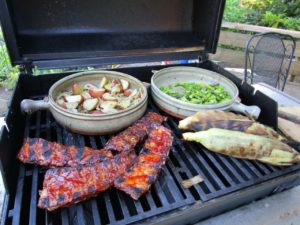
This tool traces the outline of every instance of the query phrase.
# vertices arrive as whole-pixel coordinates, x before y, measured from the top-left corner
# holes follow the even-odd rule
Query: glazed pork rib
[[[166,120],[166,118],[156,113],[150,112],[149,111],[146,115],[137,121],[131,126],[122,132],[115,136],[110,139],[109,140],[106,144],[104,148],[107,150],[115,150],[121,152],[127,152],[135,148],[136,145],[145,138],[147,134],[149,134],[151,130],[157,126],[158,126],[163,123],[162,122]]]
[[[103,162],[92,165],[79,165],[75,167],[67,167],[50,169],[46,172],[42,191],[40,191],[40,196],[38,204],[38,207],[46,209],[50,211],[54,210],[60,207],[66,207],[72,205],[89,198],[95,196],[99,193],[106,190],[113,185],[114,180],[123,173],[124,173],[127,168],[131,166],[136,156],[133,152],[129,154],[120,154],[113,157],[115,158],[108,160],[104,160]]]
[[[110,159],[114,157],[111,152],[107,150],[95,150],[91,148],[87,147],[83,147],[67,146],[54,142],[50,142],[46,140],[39,138],[26,138],[20,151],[17,156],[18,159],[24,163],[29,163],[51,168],[54,167],[72,166],[97,163],[102,161],[105,159]]]
[[[130,195],[133,199],[137,200],[141,195],[148,191],[157,178],[160,171],[165,163],[172,145],[172,136],[170,130],[162,126],[158,126],[150,132],[148,139],[147,139],[141,152],[133,166],[126,170],[126,172],[117,179],[115,180],[114,185],[117,189],[121,190]]]

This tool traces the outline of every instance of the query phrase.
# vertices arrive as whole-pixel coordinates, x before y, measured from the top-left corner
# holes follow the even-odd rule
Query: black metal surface
[[[45,170],[37,167],[21,164],[17,186],[17,190],[13,206],[9,214],[12,220],[12,224],[90,224],[126,224],[143,221],[154,216],[198,202],[205,202],[242,189],[299,169],[300,165],[296,165],[288,168],[277,168],[259,163],[254,161],[240,160],[212,153],[195,143],[183,142],[181,138],[181,132],[177,128],[178,121],[170,117],[164,125],[172,130],[175,138],[172,151],[166,165],[158,179],[149,192],[138,201],[134,201],[124,193],[113,188],[101,194],[97,197],[68,208],[51,213],[37,208],[38,191],[41,187]],[[72,133],[58,125],[48,111],[41,111],[26,117],[25,137],[40,137],[68,145],[89,146],[99,150],[107,140],[108,136],[84,136]],[[204,182],[194,186],[189,189],[184,189],[180,184],[182,180],[192,177],[199,174],[204,178]],[[148,110],[158,112],[156,106],[150,101]]]
[[[188,215],[190,207],[194,213],[196,209],[200,212],[198,216],[207,214],[206,206],[210,207],[212,215],[214,207],[229,209],[230,200],[229,196],[241,193],[249,187],[255,192],[255,188],[267,184],[284,182],[283,177],[294,176],[300,169],[300,164],[289,167],[274,167],[254,161],[236,159],[216,154],[206,150],[201,145],[182,141],[181,132],[177,128],[178,120],[170,117],[164,125],[172,130],[175,138],[169,159],[158,179],[149,192],[138,201],[134,201],[125,194],[113,188],[101,194],[97,197],[65,209],[61,209],[51,213],[37,208],[38,192],[41,189],[45,170],[31,165],[20,164],[15,158],[16,154],[22,143],[23,137],[41,137],[51,141],[55,141],[69,145],[88,146],[99,149],[106,143],[108,136],[83,136],[69,132],[58,125],[48,111],[37,112],[31,116],[23,116],[19,110],[19,103],[24,98],[39,99],[46,95],[49,88],[54,82],[68,74],[33,76],[21,75],[16,88],[7,118],[10,131],[2,130],[0,146],[0,165],[8,188],[7,203],[2,215],[1,224],[121,224],[154,222],[156,217],[161,221],[171,221],[170,216],[175,213]],[[222,73],[236,83],[241,93],[243,102],[256,102],[262,109],[262,115],[260,119],[275,127],[273,122],[277,112],[276,103],[260,93],[253,94],[247,84],[241,85],[240,80],[235,78],[229,73],[223,73],[222,69],[209,61],[198,66]],[[135,76],[144,81],[149,81],[152,69],[160,69],[163,67],[121,69],[122,72],[126,72]],[[196,185],[189,189],[183,189],[180,182],[185,179],[190,178],[199,174],[204,178],[204,182]],[[150,100],[148,110],[159,111]],[[239,200],[235,199],[235,205],[245,203],[244,197]],[[271,111],[270,115],[266,116],[264,110]],[[299,145],[294,145],[295,148],[299,150]],[[218,201],[224,198],[228,201]],[[267,109],[263,105],[268,105]]]
[[[50,1],[38,1],[32,0],[24,1],[12,0],[14,1],[0,0],[0,18],[4,34],[13,64],[21,64],[32,63],[37,65],[56,68],[66,66],[94,65],[98,59],[98,65],[105,63],[151,61],[174,59],[184,59],[181,57],[196,58],[202,54],[215,52],[218,40],[225,0],[213,0],[209,1],[195,0],[182,1],[178,0],[131,0],[127,1],[119,0],[94,0],[86,1],[72,0]],[[180,48],[182,54],[178,54]]]

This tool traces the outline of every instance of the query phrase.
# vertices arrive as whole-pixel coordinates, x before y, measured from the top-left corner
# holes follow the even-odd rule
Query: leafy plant
[[[263,25],[270,27],[277,28],[283,27],[282,26],[283,24],[284,14],[274,14],[271,12],[267,11],[263,16],[262,21]]]
[[[225,9],[224,18],[225,21],[232,22],[247,23],[256,25],[260,25],[277,28],[281,28],[295,30],[300,30],[300,0],[227,0]]]
[[[282,22],[283,24],[283,28],[285,28],[293,30],[300,30],[300,18],[294,18],[289,17],[285,18]]]
[[[294,30],[300,30],[300,17],[299,19],[297,18],[285,17],[285,15],[283,14],[272,14],[274,13],[267,11],[263,16],[262,23],[261,23],[262,25],[277,28],[284,28]]]
[[[18,67],[12,67],[10,63],[7,51],[3,37],[2,32],[0,27],[0,86],[3,86],[9,90],[13,88],[17,80],[18,76],[18,71],[19,73]]]

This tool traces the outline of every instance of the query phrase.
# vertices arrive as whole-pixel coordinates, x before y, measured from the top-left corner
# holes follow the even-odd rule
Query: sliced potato
[[[73,95],[80,95],[83,91],[83,87],[77,83],[74,83],[72,86],[72,91]]]
[[[80,95],[69,95],[71,96],[67,96],[66,95],[65,100],[70,103],[75,102],[80,103],[84,100],[82,96]]]
[[[87,83],[89,84],[85,84],[84,87],[85,90],[94,89],[98,89],[98,87],[93,84]]]
[[[92,97],[89,93],[89,91],[85,91],[81,94],[82,96],[85,100],[87,99],[91,99]]]
[[[96,98],[91,98],[93,99],[88,99],[83,102],[83,108],[88,111],[94,110],[97,106],[99,100]]]
[[[69,92],[64,92],[60,93],[57,97],[57,99],[64,99],[62,100],[66,101],[65,98],[66,97],[71,95],[73,93]]]
[[[139,89],[139,91],[136,89],[134,89],[130,95],[129,97],[132,97],[133,99],[137,99],[141,97],[141,93]]]
[[[124,89],[123,95],[127,97],[131,95],[132,94],[132,90],[130,89],[126,89],[125,91]]]
[[[102,100],[109,101],[117,101],[117,98],[113,96],[109,93],[104,93],[102,97],[104,99]]]
[[[127,108],[131,106],[131,99],[129,98],[125,98],[127,99],[124,99],[119,102],[118,101],[117,108],[122,110]]]
[[[118,85],[113,86],[111,91],[111,95],[112,93],[114,95],[119,93],[122,92],[123,89],[121,84],[116,84]]]
[[[116,86],[117,84],[121,84],[120,83],[118,79],[113,79],[111,83],[112,83],[112,87]]]
[[[66,102],[65,104],[67,109],[76,109],[78,107],[79,103],[80,102]]]
[[[125,90],[129,88],[129,82],[126,80],[121,79],[120,81],[122,86],[123,90]]]
[[[57,98],[56,102],[60,107],[61,105],[61,107],[66,109],[66,105],[64,99],[62,98],[58,99]]]
[[[100,88],[104,88],[105,85],[109,82],[107,77],[103,77],[100,84]]]
[[[112,89],[112,84],[111,83],[107,83],[104,87],[107,91],[111,91]]]
[[[102,102],[100,106],[102,110],[102,112],[108,113],[111,112],[116,112],[116,111],[115,107],[117,106],[117,102],[113,101],[105,101],[103,102]]]
[[[99,88],[101,89],[89,89],[89,93],[91,97],[96,98],[101,98],[105,92],[105,89],[103,88]]]

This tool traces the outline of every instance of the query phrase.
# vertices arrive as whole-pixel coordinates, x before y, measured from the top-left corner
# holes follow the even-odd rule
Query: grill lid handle
[[[49,109],[49,104],[48,99],[39,100],[35,100],[25,99],[21,102],[21,109],[22,113],[32,114],[34,112],[40,110],[45,110]]]

